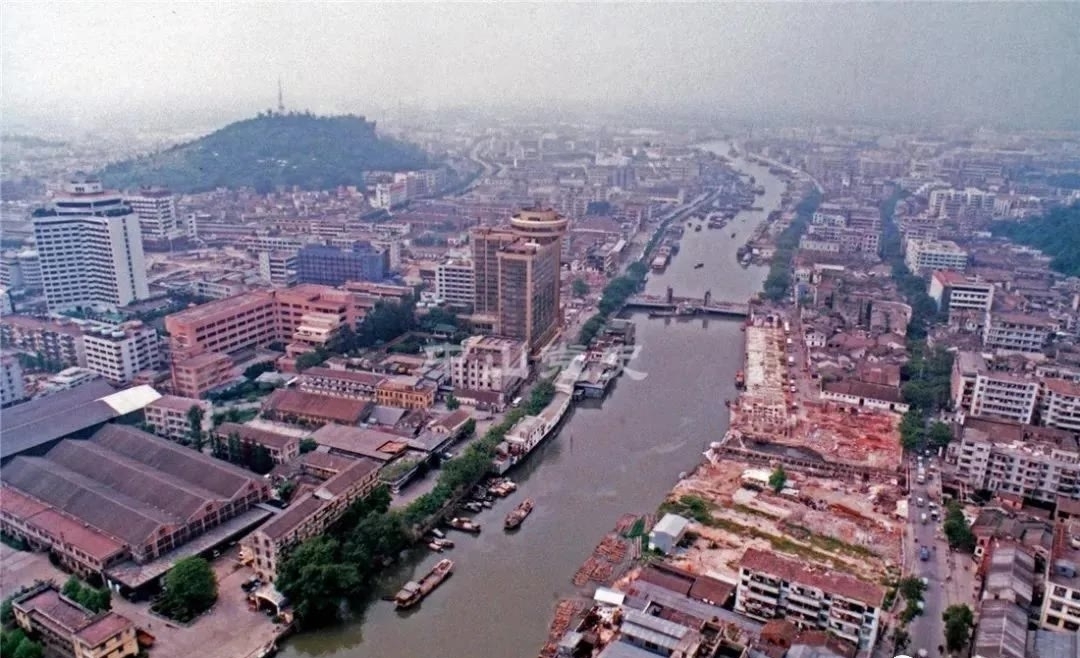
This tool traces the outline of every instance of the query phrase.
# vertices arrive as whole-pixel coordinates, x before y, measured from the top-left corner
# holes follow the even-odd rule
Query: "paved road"
[[[940,467],[930,471],[930,466],[940,462],[926,459],[928,480],[924,485],[915,484],[916,466],[910,463],[912,488],[909,522],[905,536],[905,573],[928,579],[928,583],[924,598],[924,612],[909,624],[911,643],[905,653],[918,656],[918,650],[926,650],[926,655],[933,658],[943,655],[937,648],[944,645],[944,632],[942,614],[948,606],[957,603],[972,604],[973,563],[968,555],[951,553],[941,529],[941,520],[933,521],[930,514],[929,501],[941,504]],[[930,559],[924,562],[918,557],[921,546],[931,547]],[[915,503],[921,496],[926,506],[920,507]],[[922,523],[922,513],[927,514],[927,523]]]

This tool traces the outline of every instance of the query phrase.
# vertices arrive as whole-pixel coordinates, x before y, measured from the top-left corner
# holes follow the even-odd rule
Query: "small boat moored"
[[[406,609],[417,604],[452,574],[454,563],[448,559],[442,559],[433,567],[431,571],[418,581],[411,581],[405,584],[399,592],[394,597],[395,604],[398,609]]]
[[[520,503],[507,515],[504,524],[504,529],[511,530],[519,528],[527,516],[531,513],[534,505],[532,499],[527,498]]]

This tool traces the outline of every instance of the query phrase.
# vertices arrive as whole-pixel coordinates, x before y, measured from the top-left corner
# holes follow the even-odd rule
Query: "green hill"
[[[426,164],[426,155],[415,145],[376,136],[374,123],[353,115],[325,117],[294,113],[263,115],[231,124],[207,136],[149,155],[109,165],[99,173],[106,186],[129,189],[147,185],[162,185],[179,192],[198,192],[220,187],[252,187],[261,192],[271,191],[277,185],[296,185],[306,189],[328,189],[339,185],[362,184],[364,172],[370,170],[401,170],[419,168]]]
[[[1080,276],[1080,203],[1067,207],[1059,207],[1042,216],[1020,221],[1007,221],[995,222],[990,229],[995,236],[1007,238],[1015,242],[1036,248],[1052,258],[1050,268],[1069,276]]]

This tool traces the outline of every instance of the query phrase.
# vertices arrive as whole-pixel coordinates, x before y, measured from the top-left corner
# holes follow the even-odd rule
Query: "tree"
[[[909,450],[915,450],[921,445],[924,433],[924,419],[917,409],[911,408],[906,412],[902,418],[899,428],[901,439],[901,443],[904,449]]]
[[[318,366],[325,362],[328,357],[327,353],[320,348],[300,355],[296,360],[296,369],[301,372],[312,367]]]
[[[919,601],[923,599],[923,594],[926,587],[920,578],[914,576],[910,576],[902,579],[899,583],[898,588],[899,593],[908,601]]]
[[[189,426],[188,431],[190,442],[193,448],[202,453],[205,442],[205,437],[203,429],[203,423],[205,415],[203,408],[199,405],[192,405],[187,412],[187,418]]]
[[[231,432],[227,438],[227,457],[228,461],[236,463],[240,460],[242,451],[242,446],[239,434],[236,432]]]
[[[61,591],[63,595],[73,600],[93,612],[100,612],[111,608],[111,592],[106,588],[95,588],[82,583],[77,577],[72,576],[65,583]]]
[[[164,592],[158,604],[159,610],[168,616],[183,622],[189,621],[208,609],[216,602],[218,593],[216,578],[208,562],[200,557],[194,556],[180,559],[164,577]]]
[[[582,278],[575,278],[571,285],[572,293],[575,297],[582,298],[589,294],[590,289],[587,283]]]
[[[278,496],[283,502],[288,503],[296,489],[296,483],[290,480],[286,480],[279,485],[276,490]]]
[[[460,401],[451,393],[447,396],[446,403],[447,409],[453,411],[459,408],[461,405]]]
[[[244,370],[243,376],[249,380],[253,380],[257,378],[261,375],[267,372],[271,372],[275,370],[275,364],[271,361],[264,361],[250,366]]]
[[[252,451],[249,465],[252,470],[261,475],[268,473],[274,468],[275,462],[267,449],[262,445],[256,445]]]
[[[959,652],[967,645],[974,622],[973,612],[966,604],[956,604],[948,607],[944,612],[942,617],[945,625],[946,648],[951,652]]]
[[[787,479],[786,473],[782,465],[778,465],[770,475],[768,483],[773,490],[778,493],[783,490],[784,486],[786,485]]]
[[[900,651],[907,647],[910,642],[910,634],[906,629],[898,627],[893,630],[892,637],[894,645],[894,650]]]
[[[300,454],[304,454],[315,451],[318,447],[318,443],[313,438],[309,437],[304,437],[300,442],[299,446],[299,450]]]
[[[947,504],[943,530],[951,548],[971,553],[975,548],[976,540],[964,515],[961,506],[955,501],[951,501]]]
[[[339,619],[344,600],[356,595],[361,583],[356,564],[342,561],[339,541],[325,536],[319,536],[302,543],[285,557],[279,567],[276,587],[292,601],[296,615],[305,625],[334,622]]]
[[[13,658],[41,658],[44,654],[44,649],[42,645],[27,638],[23,638],[18,644],[13,652],[4,656],[9,655]]]
[[[930,427],[927,433],[927,440],[930,445],[935,446],[944,446],[951,442],[953,438],[952,428],[946,423],[939,421],[935,421]]]

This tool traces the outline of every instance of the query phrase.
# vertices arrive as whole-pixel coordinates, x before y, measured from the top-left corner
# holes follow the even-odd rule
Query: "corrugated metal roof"
[[[652,533],[663,533],[673,537],[678,537],[685,530],[689,523],[687,519],[676,514],[666,513],[654,527]]]
[[[97,379],[72,388],[13,406],[4,410],[0,417],[0,458],[5,459],[49,442],[105,422],[118,416],[116,409],[100,399],[116,392],[105,380]]]

